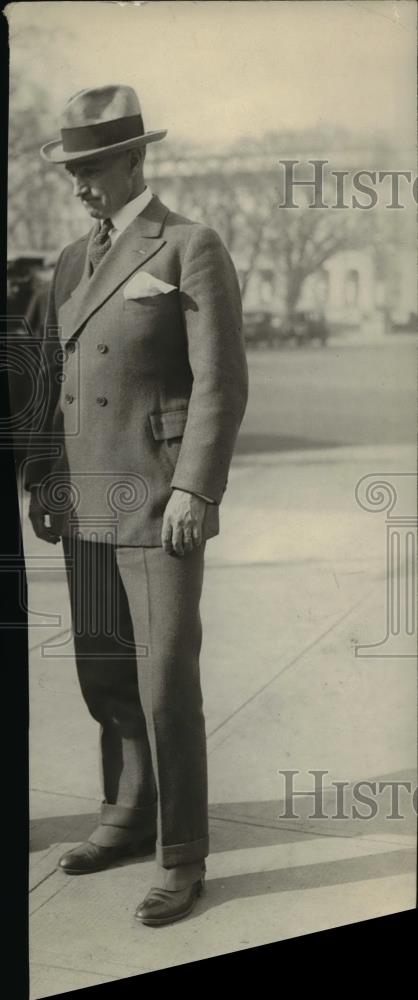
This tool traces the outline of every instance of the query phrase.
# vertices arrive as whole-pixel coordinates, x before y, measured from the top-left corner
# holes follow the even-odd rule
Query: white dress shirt
[[[147,185],[141,194],[129,201],[118,210],[110,217],[114,228],[109,231],[109,235],[111,240],[112,246],[120,235],[134,219],[136,216],[142,212],[153,198],[153,193]]]

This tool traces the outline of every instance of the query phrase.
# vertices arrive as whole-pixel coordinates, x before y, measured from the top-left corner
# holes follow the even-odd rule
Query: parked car
[[[252,310],[244,313],[244,334],[245,342],[248,347],[255,347],[264,346],[273,347],[273,330],[271,320],[272,319],[271,312],[267,310]]]
[[[7,263],[7,359],[10,407],[16,460],[18,464],[26,456],[28,433],[35,400],[35,390],[36,374],[40,361],[39,344],[46,312],[49,284],[52,275],[51,264],[45,253],[27,251],[10,254]]]
[[[244,333],[246,345],[250,347],[266,346],[270,348],[274,348],[286,343],[293,343],[297,346],[302,346],[317,340],[324,347],[330,334],[328,325],[323,315],[312,310],[296,310],[291,317],[284,319],[270,310],[247,310],[244,315]]]
[[[288,332],[298,348],[314,341],[319,341],[322,347],[326,345],[330,333],[328,325],[323,314],[310,310],[296,310],[288,321],[287,326]]]
[[[45,254],[41,252],[24,251],[10,254],[7,261],[7,312],[11,320],[22,319],[26,318],[29,305],[39,282],[42,282],[42,274],[45,263]],[[16,326],[16,322],[11,322],[8,327]]]
[[[279,316],[270,310],[265,309],[263,310],[249,310],[244,313],[244,332],[245,342],[248,347],[258,346],[266,346],[271,349],[280,346],[282,343],[291,339],[292,333],[287,330],[283,324]]]
[[[397,333],[405,332],[408,333],[416,333],[418,329],[418,317],[416,312],[411,311],[406,315],[400,316],[395,313],[392,317],[392,320],[390,326],[390,332]]]

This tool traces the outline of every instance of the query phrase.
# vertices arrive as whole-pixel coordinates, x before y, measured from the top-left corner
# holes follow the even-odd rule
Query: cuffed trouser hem
[[[114,804],[103,803],[101,808],[99,825],[89,837],[89,841],[100,846],[118,846],[139,844],[156,833],[156,804],[144,807],[136,808],[125,807]]]
[[[170,868],[164,868],[158,865],[152,883],[152,888],[158,888],[167,889],[171,891],[182,889],[196,882],[201,878],[205,876],[206,870],[205,859],[200,860],[186,865],[182,865]]]
[[[185,865],[200,861],[209,854],[209,836],[197,840],[168,846],[162,845],[157,841],[156,846],[156,860],[158,864],[165,868],[171,868],[177,866]]]

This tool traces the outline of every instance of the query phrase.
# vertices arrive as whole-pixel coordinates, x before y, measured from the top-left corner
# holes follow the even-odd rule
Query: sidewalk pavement
[[[355,646],[381,641],[386,629],[386,586],[385,515],[368,513],[357,505],[353,491],[359,479],[370,472],[412,472],[416,464],[411,446],[384,448],[345,448],[236,457],[221,510],[221,536],[208,542],[202,612],[204,635],[201,665],[208,737],[211,852],[207,861],[206,891],[188,919],[156,930],[136,923],[132,912],[150,886],[155,863],[152,856],[85,877],[72,878],[54,870],[59,855],[91,834],[100,802],[96,727],[84,705],[77,684],[69,626],[69,613],[61,552],[37,541],[23,515],[30,612],[30,745],[32,844],[30,910],[31,1000],[409,909],[415,905],[415,816],[407,789],[400,793],[400,819],[388,819],[393,805],[388,788],[378,796],[379,809],[372,819],[355,819],[353,813],[353,783],[361,779],[415,782],[414,767],[416,758],[414,637],[398,635],[397,656],[356,657]],[[285,818],[286,796],[284,770],[300,771],[293,786],[300,791],[313,790],[312,770],[324,770],[323,818],[313,818],[314,798],[294,799],[293,818]],[[335,781],[348,782],[338,820]],[[357,810],[367,816],[371,809],[357,801]]]

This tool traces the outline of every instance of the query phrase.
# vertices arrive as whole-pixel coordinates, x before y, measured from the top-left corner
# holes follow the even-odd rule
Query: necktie
[[[109,233],[113,226],[113,224],[110,218],[106,218],[102,222],[100,227],[91,241],[89,255],[89,261],[91,268],[91,274],[95,271],[100,262],[111,247],[112,245]]]

